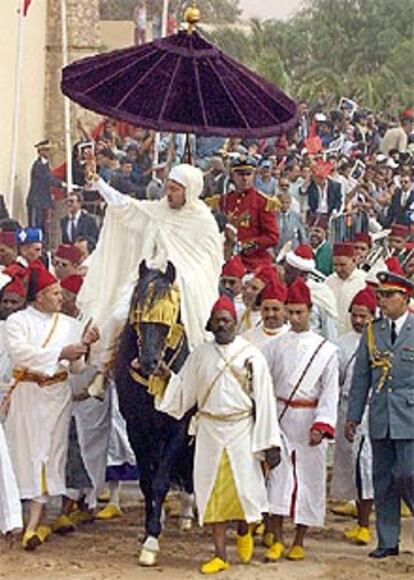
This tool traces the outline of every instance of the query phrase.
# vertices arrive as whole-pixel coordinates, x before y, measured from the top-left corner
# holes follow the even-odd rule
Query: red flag
[[[23,9],[23,16],[26,16],[29,8],[32,1],[33,0],[24,0]]]

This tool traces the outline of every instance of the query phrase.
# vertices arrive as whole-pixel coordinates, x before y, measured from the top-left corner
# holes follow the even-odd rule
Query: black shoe
[[[379,547],[370,553],[369,552],[369,557],[377,559],[380,559],[385,558],[389,556],[396,556],[399,554],[399,550],[398,546],[394,548],[381,548]]]

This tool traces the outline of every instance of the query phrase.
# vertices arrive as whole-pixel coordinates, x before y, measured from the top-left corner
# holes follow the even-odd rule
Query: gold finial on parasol
[[[185,20],[188,24],[188,31],[191,35],[195,27],[195,26],[200,20],[201,14],[196,1],[194,0],[191,4],[185,11],[184,16]]]

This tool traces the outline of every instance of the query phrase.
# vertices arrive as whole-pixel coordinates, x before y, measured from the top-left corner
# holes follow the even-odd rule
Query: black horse
[[[126,421],[129,439],[135,455],[140,474],[140,483],[145,501],[145,537],[139,561],[144,565],[155,565],[159,549],[158,540],[162,527],[161,522],[162,506],[169,489],[173,470],[181,475],[183,487],[188,494],[192,494],[192,450],[188,444],[188,427],[191,411],[180,422],[154,408],[154,396],[165,388],[162,379],[154,374],[161,360],[174,372],[179,372],[189,353],[187,338],[180,317],[180,302],[179,293],[174,284],[176,273],[173,265],[169,262],[166,272],[147,268],[145,262],[141,262],[139,269],[139,278],[132,297],[128,320],[121,335],[115,363],[115,380],[117,387],[121,412]]]

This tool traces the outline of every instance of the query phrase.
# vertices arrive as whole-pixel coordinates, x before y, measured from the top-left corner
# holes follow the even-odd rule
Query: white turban
[[[172,168],[169,174],[168,179],[172,180],[183,186],[186,191],[186,201],[191,202],[196,201],[199,197],[203,189],[204,183],[202,171],[200,169],[188,164],[180,164]]]
[[[301,271],[306,272],[311,272],[315,270],[315,261],[312,259],[308,259],[297,255],[294,251],[289,251],[286,256],[286,262],[291,266]]]

